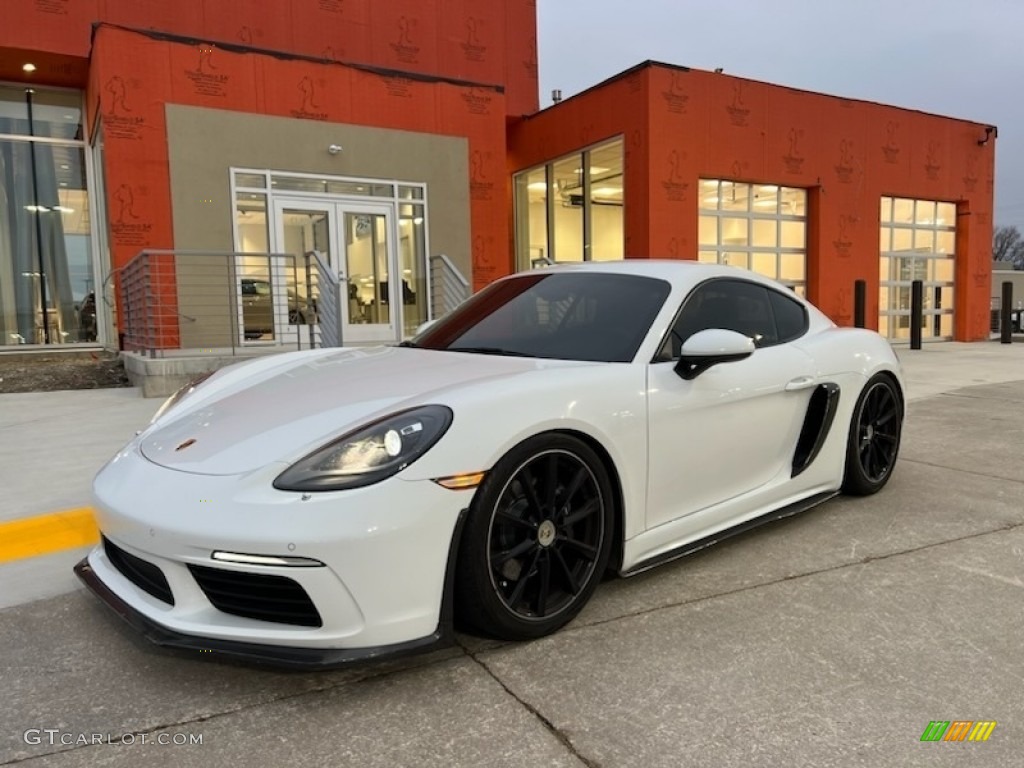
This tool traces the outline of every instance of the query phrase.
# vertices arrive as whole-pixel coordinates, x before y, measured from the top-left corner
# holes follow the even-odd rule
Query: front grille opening
[[[159,567],[129,553],[118,547],[104,536],[102,542],[106,556],[113,566],[126,578],[142,590],[154,597],[172,606],[176,603],[165,576]]]
[[[188,568],[207,597],[216,608],[228,614],[265,621],[311,627],[322,627],[321,617],[305,590],[294,580],[280,576],[229,570],[189,564]]]

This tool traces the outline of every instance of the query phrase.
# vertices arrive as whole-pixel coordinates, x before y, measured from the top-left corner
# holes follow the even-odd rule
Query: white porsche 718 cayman
[[[640,260],[563,266],[518,274],[495,282],[410,341],[392,347],[317,350],[265,357],[226,368],[172,396],[147,428],[109,462],[94,480],[95,509],[103,541],[75,570],[95,593],[150,639],[166,646],[225,653],[255,661],[312,668],[426,649],[450,640],[454,625],[503,639],[532,639],[557,630],[581,611],[607,570],[628,576],[767,520],[798,512],[839,493],[870,494],[886,485],[897,458],[905,406],[899,364],[887,342],[872,331],[838,327],[807,302],[776,282],[731,267]]]

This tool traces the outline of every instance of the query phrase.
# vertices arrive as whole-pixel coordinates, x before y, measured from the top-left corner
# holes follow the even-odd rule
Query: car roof
[[[739,267],[686,260],[654,259],[637,258],[617,261],[596,261],[555,264],[551,266],[538,268],[540,271],[563,272],[579,272],[632,275],[663,279],[677,285],[681,284],[691,286],[710,278],[719,277],[731,277],[749,280],[777,288],[785,288],[786,284]],[[518,275],[527,274],[538,270],[531,270]]]

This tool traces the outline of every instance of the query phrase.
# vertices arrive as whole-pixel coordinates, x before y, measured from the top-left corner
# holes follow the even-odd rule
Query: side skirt
[[[659,554],[638,563],[631,568],[619,574],[624,577],[629,577],[711,546],[719,542],[771,522],[796,515],[808,510],[838,495],[840,491],[826,491],[779,508],[725,530],[716,533],[701,539],[686,543],[676,548]]]

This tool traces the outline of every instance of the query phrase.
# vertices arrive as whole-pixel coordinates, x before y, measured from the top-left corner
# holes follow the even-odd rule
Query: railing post
[[[922,341],[923,299],[923,280],[913,280],[911,287],[911,315],[910,338],[910,348],[916,350],[921,349]]]
[[[237,295],[239,290],[236,257],[228,254],[227,258],[228,283],[227,287],[229,312],[230,340],[232,356],[237,354],[236,347],[239,342],[238,304]]]
[[[1000,313],[1001,317],[1001,343],[1006,344],[1012,343],[1012,319],[1013,285],[1012,281],[1004,281],[1002,284],[1002,293]]]
[[[309,343],[309,349],[315,348],[314,327],[315,323],[311,321],[311,315],[316,315],[317,313],[313,311],[314,304],[312,284],[313,285],[311,266],[310,252],[306,252],[303,256],[305,265],[306,287],[306,315]]]
[[[855,280],[854,291],[854,325],[858,328],[866,328],[866,281],[862,279]]]

